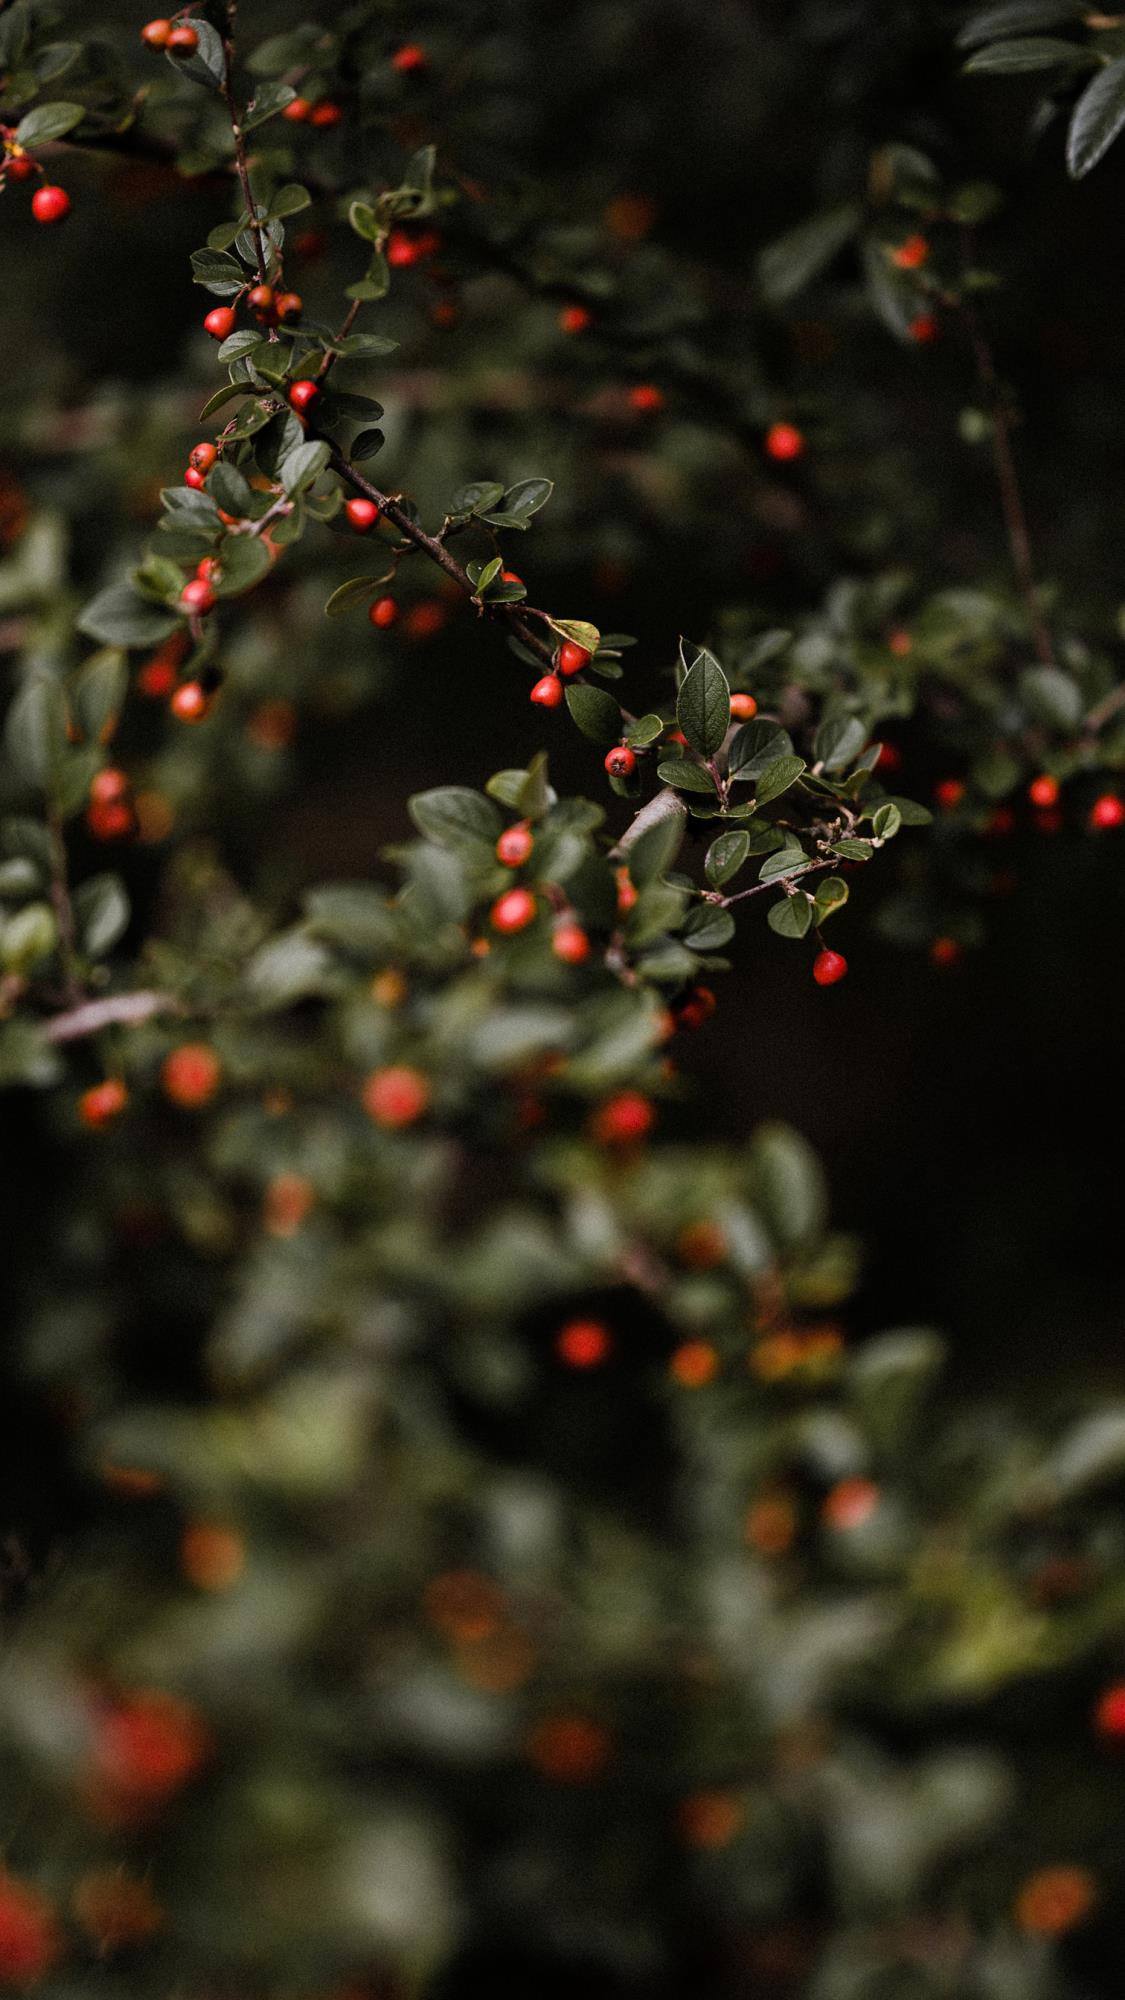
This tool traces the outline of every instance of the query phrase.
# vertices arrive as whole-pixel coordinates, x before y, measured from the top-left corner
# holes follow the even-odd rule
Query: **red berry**
[[[343,118],[342,108],[333,101],[327,100],[315,105],[310,114],[310,121],[315,127],[325,129],[337,126]]]
[[[544,676],[533,685],[529,698],[533,704],[549,708],[557,708],[564,700],[564,691],[561,682],[556,674],[552,673]]]
[[[934,789],[935,800],[941,809],[947,811],[954,810],[964,799],[966,787],[963,781],[951,778],[939,781]]]
[[[496,858],[505,866],[516,868],[522,866],[529,858],[534,848],[534,839],[529,823],[525,821],[506,829],[496,842]]]
[[[1100,796],[1094,803],[1089,814],[1089,824],[1092,830],[1106,831],[1116,829],[1125,823],[1125,806],[1119,796],[1113,793],[1107,793]]]
[[[220,341],[225,340],[235,328],[237,322],[235,310],[228,306],[222,306],[211,310],[204,318],[203,325],[206,332],[213,338]]]
[[[303,298],[294,291],[287,291],[276,296],[275,307],[277,318],[282,321],[289,321],[300,317],[303,310]]]
[[[405,75],[418,73],[428,67],[428,57],[424,48],[417,44],[407,44],[400,48],[391,59],[392,67],[398,72]]]
[[[185,23],[173,27],[170,32],[166,46],[174,54],[182,56],[193,54],[198,49],[199,37],[195,28]]]
[[[189,456],[189,463],[195,469],[205,474],[213,467],[217,460],[218,454],[215,446],[206,440],[196,445],[192,450]]]
[[[1125,1684],[1118,1683],[1106,1689],[1098,1699],[1094,1713],[1095,1726],[1099,1734],[1109,1740],[1125,1740]]]
[[[194,724],[206,718],[211,706],[210,698],[200,682],[190,680],[180,685],[171,697],[170,708],[177,720],[185,723]]]
[[[917,232],[908,237],[891,251],[891,261],[898,269],[906,271],[919,269],[927,262],[930,254],[930,246],[926,238]]]
[[[590,328],[593,318],[592,313],[585,305],[573,304],[561,308],[558,317],[558,325],[565,334],[575,336],[582,334]]]
[[[630,777],[636,769],[637,761],[635,753],[628,746],[620,745],[610,750],[605,757],[604,766],[610,776],[622,779]]]
[[[189,1043],[172,1050],[165,1059],[161,1069],[161,1082],[165,1095],[175,1104],[186,1109],[200,1108],[214,1096],[221,1078],[221,1065],[215,1050],[207,1043]]]
[[[500,581],[505,584],[521,588],[525,588],[522,577],[512,570],[505,568],[500,572]]]
[[[205,479],[203,473],[190,464],[184,472],[184,484],[194,490],[199,490],[205,487]]]
[[[630,389],[628,398],[631,409],[640,414],[657,414],[664,409],[666,400],[663,391],[655,384],[638,384]]]
[[[847,960],[843,955],[831,950],[826,949],[819,952],[813,964],[813,977],[818,986],[830,986],[836,984],[846,976],[848,969]]]
[[[142,41],[154,49],[162,49],[166,47],[172,30],[172,22],[165,18],[156,18],[145,25],[140,32]]]
[[[117,803],[127,797],[129,789],[129,781],[125,772],[115,767],[107,767],[95,774],[90,787],[90,798],[92,803],[101,804]]]
[[[941,935],[934,939],[929,948],[930,961],[936,968],[947,969],[959,963],[963,955],[962,947],[956,939],[947,935]]]
[[[86,812],[86,823],[91,834],[95,839],[106,842],[128,838],[135,830],[135,816],[132,808],[126,800],[102,804],[93,802]]]
[[[35,162],[25,153],[10,153],[0,164],[4,178],[13,182],[21,182],[32,178],[37,170]]]
[[[180,598],[181,608],[193,615],[205,615],[215,606],[216,594],[210,582],[203,578],[195,577],[184,586]]]
[[[46,184],[38,189],[32,198],[31,206],[34,219],[41,224],[55,224],[64,219],[71,209],[71,198],[64,189],[56,185]]]
[[[1028,796],[1031,803],[1037,808],[1046,809],[1052,808],[1057,804],[1060,787],[1057,779],[1052,774],[1041,774],[1031,781],[1028,787]]]
[[[564,963],[570,965],[579,965],[585,962],[590,955],[591,947],[587,934],[579,925],[572,923],[563,923],[556,928],[552,937],[552,951],[554,956]]]
[[[399,606],[393,597],[385,596],[376,600],[370,608],[369,615],[370,622],[378,629],[385,629],[393,625],[400,616]]]
[[[153,1805],[171,1797],[196,1775],[211,1748],[207,1731],[195,1711],[176,1698],[159,1691],[145,1691],[117,1702],[100,1717],[94,1751],[100,1774],[120,1801],[137,1806]]]
[[[758,705],[756,699],[751,694],[736,692],[730,696],[730,712],[733,719],[744,721],[752,719],[757,713]]]
[[[604,1324],[596,1320],[575,1319],[562,1326],[555,1338],[555,1351],[559,1359],[569,1367],[582,1370],[599,1366],[608,1358],[612,1347],[612,1337]]]
[[[312,108],[310,100],[299,95],[293,98],[284,108],[281,115],[290,122],[305,122],[309,120]]]
[[[564,640],[559,649],[556,660],[557,670],[566,677],[570,677],[584,670],[590,663],[592,656],[589,650],[570,640]]]
[[[501,895],[492,906],[490,920],[493,928],[505,936],[519,932],[536,919],[538,908],[535,896],[527,888],[514,888]]]
[[[401,1129],[417,1121],[429,1106],[431,1095],[428,1079],[417,1069],[403,1065],[392,1065],[374,1071],[367,1077],[362,1090],[363,1108],[376,1124],[385,1129]]]
[[[891,772],[901,769],[902,761],[902,753],[897,746],[889,742],[881,743],[875,769],[884,771]]]
[[[677,1027],[694,1030],[701,1028],[717,1010],[717,998],[710,988],[700,986],[693,989],[675,1006],[674,1016]]]
[[[306,413],[319,397],[321,392],[318,383],[308,378],[303,378],[291,383],[288,393],[288,399],[292,408],[300,414]]]
[[[272,286],[268,284],[257,284],[250,289],[246,296],[247,304],[257,315],[269,315],[275,305],[275,294]]]
[[[636,1090],[625,1090],[605,1101],[595,1112],[590,1121],[590,1135],[598,1145],[607,1147],[634,1144],[646,1138],[655,1123],[655,1112],[651,1100]]]
[[[23,1990],[40,1982],[55,1963],[62,1949],[62,1942],[51,1905],[35,1887],[11,1876],[0,1865],[0,1985]]]
[[[122,1113],[128,1101],[128,1090],[121,1078],[109,1078],[84,1092],[79,1099],[78,1110],[80,1119],[91,1129],[100,1129]]]
[[[796,461],[805,451],[805,440],[801,431],[795,426],[786,422],[778,422],[771,425],[766,432],[764,443],[767,455],[778,462]]]
[[[430,230],[415,233],[399,228],[390,230],[385,247],[386,261],[391,268],[407,268],[436,252],[440,247],[441,238],[436,231]]]
[[[411,607],[405,614],[403,624],[404,636],[414,640],[425,640],[433,637],[443,629],[448,619],[447,607],[436,599],[424,599]]]
[[[909,323],[908,330],[911,338],[918,344],[931,344],[939,338],[939,324],[936,316],[930,313],[923,313],[914,317]]]
[[[215,581],[221,573],[222,566],[218,558],[213,556],[208,556],[201,559],[197,565],[195,573],[196,577],[204,580],[210,583]]]
[[[369,499],[361,498],[354,498],[347,501],[345,511],[349,522],[356,531],[362,533],[368,532],[376,526],[380,517],[380,511],[377,505]]]

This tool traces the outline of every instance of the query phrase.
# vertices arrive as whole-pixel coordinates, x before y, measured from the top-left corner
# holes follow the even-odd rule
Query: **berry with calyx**
[[[609,1356],[612,1346],[612,1338],[606,1326],[600,1321],[585,1319],[575,1319],[564,1325],[556,1335],[554,1344],[556,1355],[567,1367],[582,1370],[600,1366]]]
[[[558,324],[561,331],[569,336],[577,336],[588,330],[593,322],[593,315],[585,305],[575,303],[562,307],[558,315]]]
[[[292,291],[279,293],[275,300],[275,310],[278,320],[285,322],[299,318],[303,310],[303,300],[300,294]]]
[[[171,30],[166,46],[174,55],[187,56],[192,54],[198,49],[199,39],[196,29],[189,24],[185,23],[174,26]]]
[[[34,218],[39,224],[51,225],[62,221],[70,211],[71,201],[66,191],[57,185],[47,184],[38,189],[32,198],[31,207]]]
[[[596,1144],[605,1147],[625,1146],[640,1143],[649,1135],[655,1122],[655,1110],[650,1099],[638,1090],[625,1090],[604,1101],[593,1114],[589,1124],[590,1135]]]
[[[642,383],[634,386],[630,389],[628,399],[631,408],[639,414],[656,414],[664,409],[666,401],[664,393],[656,384]]]
[[[283,109],[281,114],[288,122],[307,122],[310,118],[312,107],[310,100],[299,95],[291,100]]]
[[[171,712],[181,722],[192,724],[203,721],[210,711],[211,699],[207,692],[199,681],[193,680],[181,684],[172,695],[170,703]]]
[[[310,114],[310,121],[316,128],[327,129],[335,127],[342,121],[343,111],[340,105],[330,100],[325,100],[313,107]]]
[[[234,309],[228,306],[221,306],[211,310],[205,317],[203,321],[204,330],[213,338],[220,341],[225,340],[235,328],[238,319]]]
[[[430,1083],[421,1071],[406,1065],[391,1065],[371,1072],[365,1081],[362,1092],[363,1107],[374,1123],[386,1130],[400,1130],[416,1122],[428,1108],[431,1097]]]
[[[636,756],[632,749],[625,745],[619,745],[610,750],[605,757],[604,766],[609,776],[624,779],[630,777],[636,769],[637,761]]]
[[[155,49],[162,49],[167,46],[172,30],[172,21],[166,18],[156,18],[147,23],[141,30],[141,39],[148,46]]]
[[[590,663],[592,656],[588,649],[569,639],[563,641],[559,649],[556,660],[557,670],[566,677],[570,677],[584,670]]]
[[[527,888],[516,888],[505,892],[494,903],[490,912],[490,920],[492,927],[503,935],[512,935],[522,930],[535,920],[538,910],[535,896]]]
[[[215,445],[208,441],[202,441],[195,446],[189,455],[189,463],[192,468],[205,474],[213,467],[217,460],[218,455]]]
[[[299,414],[305,414],[318,399],[321,393],[318,383],[309,378],[301,378],[291,384],[288,391],[288,400],[292,408]]]
[[[269,316],[275,307],[275,295],[273,287],[267,283],[259,283],[251,288],[245,297],[248,305],[258,316]]]
[[[777,462],[790,462],[799,458],[805,450],[805,440],[802,432],[793,424],[786,422],[776,422],[767,429],[763,445],[767,455]]]
[[[819,952],[813,963],[813,978],[818,985],[824,987],[836,984],[846,976],[848,969],[847,959],[841,954],[829,949],[825,949]]]
[[[564,922],[555,928],[552,938],[551,947],[553,955],[564,964],[576,966],[582,964],[588,959],[591,949],[589,937],[583,928],[574,922]]]
[[[369,615],[370,622],[378,629],[386,629],[396,623],[400,615],[400,609],[394,597],[384,596],[376,600],[370,608]]]
[[[741,721],[746,721],[754,718],[757,713],[758,705],[754,696],[748,693],[736,692],[731,694],[730,701],[730,712],[733,719]]]
[[[185,584],[180,597],[181,608],[190,614],[198,616],[204,615],[213,609],[216,601],[216,594],[209,580],[197,576]]]
[[[905,271],[920,269],[928,260],[930,253],[929,241],[919,233],[913,233],[891,251],[891,261],[897,269]]]
[[[536,682],[530,691],[529,699],[533,704],[547,708],[556,708],[561,705],[564,698],[563,686],[557,674],[549,673]]]
[[[1107,793],[1100,796],[1091,807],[1089,815],[1089,824],[1092,830],[1105,831],[1116,829],[1125,824],[1125,805],[1119,796],[1113,793]]]
[[[119,1078],[107,1078],[103,1082],[88,1089],[79,1097],[78,1112],[81,1120],[89,1129],[101,1129],[119,1116],[124,1110],[128,1101],[128,1092],[125,1083]]]
[[[401,46],[391,58],[391,66],[399,73],[405,75],[416,74],[427,68],[429,59],[426,51],[421,45],[412,43]]]
[[[380,519],[380,511],[377,505],[369,499],[361,498],[352,498],[346,504],[345,513],[350,524],[357,532],[366,533],[373,529]]]
[[[530,857],[534,846],[534,837],[529,823],[524,821],[506,829],[498,838],[495,849],[497,858],[503,865],[513,868],[522,867]]]

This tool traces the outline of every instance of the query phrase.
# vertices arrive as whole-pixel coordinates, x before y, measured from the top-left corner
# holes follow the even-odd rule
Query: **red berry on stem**
[[[92,803],[103,804],[119,802],[127,796],[129,789],[129,781],[125,772],[115,767],[107,767],[95,774],[90,786],[90,798]]]
[[[930,246],[927,239],[919,233],[913,233],[891,251],[891,261],[899,270],[913,270],[921,268],[928,260],[930,253]]]
[[[805,451],[805,440],[801,431],[789,422],[776,422],[769,427],[765,435],[764,445],[767,455],[778,462],[788,462],[798,459]]]
[[[564,963],[570,965],[580,965],[588,959],[591,949],[590,941],[585,931],[576,923],[562,923],[554,930],[551,947],[554,956]]]
[[[594,1320],[576,1319],[569,1322],[560,1329],[555,1338],[555,1352],[559,1359],[569,1367],[582,1370],[599,1366],[608,1358],[612,1347],[611,1335],[603,1323]]]
[[[156,18],[147,23],[141,30],[141,39],[147,45],[155,49],[162,49],[166,47],[172,30],[172,22],[166,18]]]
[[[627,746],[621,745],[615,747],[608,752],[604,761],[605,768],[610,776],[623,779],[632,775],[636,768],[637,761],[635,753]]]
[[[334,101],[326,100],[314,106],[310,114],[310,122],[317,128],[325,129],[337,126],[343,118],[342,108]]]
[[[825,949],[817,954],[813,964],[813,977],[818,986],[830,986],[836,984],[846,976],[849,964],[843,955],[831,950]]]
[[[420,44],[405,44],[398,49],[391,59],[392,66],[398,73],[406,75],[415,74],[425,69],[428,65],[428,57],[426,51]]]
[[[257,284],[250,289],[246,296],[248,305],[256,314],[267,314],[273,309],[275,302],[275,294],[272,286],[268,284]]]
[[[568,677],[575,675],[585,669],[590,663],[592,656],[588,649],[569,639],[564,640],[558,651],[556,664],[559,672]]]
[[[109,1078],[85,1091],[79,1099],[78,1110],[80,1119],[91,1129],[100,1129],[122,1113],[128,1101],[128,1093],[124,1082],[118,1078]]]
[[[650,1100],[639,1091],[625,1090],[605,1101],[595,1112],[590,1121],[590,1133],[595,1143],[607,1147],[623,1146],[637,1143],[647,1137],[655,1122],[655,1110]]]
[[[636,385],[630,389],[628,398],[631,408],[639,414],[656,414],[664,409],[666,400],[663,392],[657,385],[645,383]]]
[[[577,336],[588,330],[593,323],[593,315],[584,304],[572,304],[561,308],[558,317],[558,324],[561,331],[570,336]]]
[[[938,339],[940,330],[937,318],[932,313],[923,313],[915,316],[910,322],[908,329],[911,338],[917,344],[930,344]]]
[[[216,595],[210,581],[197,577],[189,581],[182,590],[180,600],[181,608],[193,615],[204,615],[212,609],[216,601]]]
[[[516,934],[536,919],[538,907],[535,897],[527,888],[514,888],[501,895],[492,906],[490,920],[493,928],[504,935]]]
[[[534,684],[530,692],[529,698],[533,704],[553,709],[561,705],[564,698],[564,691],[561,682],[556,674],[552,673],[544,676]]]
[[[966,787],[963,781],[951,778],[939,781],[934,789],[935,800],[941,809],[947,811],[954,810],[964,799]]]
[[[287,321],[299,318],[303,310],[303,298],[294,291],[288,291],[277,295],[275,302],[275,309],[278,320]]]
[[[218,454],[215,446],[206,440],[196,445],[192,450],[189,456],[189,463],[195,469],[206,474],[217,461]]]
[[[0,1985],[24,1990],[38,1984],[49,1972],[62,1952],[63,1940],[51,1905],[37,1888],[12,1876],[0,1864]]]
[[[5,179],[15,182],[20,182],[32,178],[37,171],[36,163],[25,153],[10,153],[0,163]]]
[[[529,859],[534,847],[534,838],[529,823],[525,821],[506,829],[496,842],[496,858],[506,867],[519,868]]]
[[[186,56],[193,54],[198,49],[199,39],[196,29],[189,24],[185,23],[174,26],[171,30],[166,46],[175,55]]]
[[[294,98],[284,107],[281,115],[289,122],[305,122],[309,120],[312,108],[310,100],[299,95]]]
[[[946,934],[934,938],[929,948],[930,961],[937,968],[948,969],[959,963],[963,955],[962,947],[956,939]]]
[[[413,1124],[428,1108],[431,1096],[429,1081],[421,1071],[406,1065],[392,1065],[374,1071],[367,1077],[362,1090],[363,1107],[372,1120],[383,1129],[396,1130]]]
[[[1033,806],[1042,809],[1049,809],[1057,804],[1060,789],[1058,780],[1052,774],[1041,774],[1031,781],[1028,787],[1028,797]]]
[[[734,692],[730,698],[730,711],[732,718],[740,721],[751,720],[757,713],[758,704],[755,698],[749,693]]]
[[[1125,824],[1125,806],[1119,796],[1113,793],[1102,794],[1094,803],[1089,813],[1089,824],[1092,830],[1104,831],[1116,829]]]
[[[374,502],[365,498],[354,498],[347,501],[345,511],[349,522],[356,531],[362,533],[368,532],[376,526],[380,517],[380,510]]]
[[[378,629],[385,629],[393,625],[400,616],[399,606],[393,597],[385,596],[376,600],[372,605],[368,614],[371,623]]]
[[[89,831],[94,838],[103,841],[113,841],[129,837],[135,831],[135,817],[131,806],[126,800],[103,803],[92,803],[87,810],[86,820]]]
[[[71,207],[70,197],[64,189],[56,185],[46,184],[38,189],[32,198],[31,207],[34,218],[38,223],[48,225],[60,222],[67,216]]]
[[[220,341],[225,340],[235,328],[237,319],[234,309],[228,306],[222,306],[211,310],[204,318],[203,325],[206,332],[213,338]]]
[[[1125,1741],[1125,1684],[1119,1683],[1108,1687],[1098,1699],[1094,1713],[1095,1726],[1099,1735],[1110,1741]]]
[[[181,684],[172,695],[170,708],[177,720],[190,724],[201,722],[209,714],[210,699],[201,683],[193,680]]]
[[[161,1067],[161,1085],[170,1101],[185,1109],[201,1108],[214,1096],[221,1078],[221,1063],[214,1049],[206,1043],[189,1043],[172,1050]]]
[[[316,382],[308,378],[303,378],[292,382],[288,392],[288,399],[291,406],[298,414],[305,414],[320,396],[320,388]]]

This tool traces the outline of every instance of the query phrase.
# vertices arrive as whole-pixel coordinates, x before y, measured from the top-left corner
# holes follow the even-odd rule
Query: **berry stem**
[[[258,218],[255,200],[249,176],[245,140],[233,87],[234,43],[237,18],[237,0],[227,0],[227,26],[223,41],[223,72],[222,93],[229,117],[234,147],[235,165],[255,247],[259,284],[268,285],[268,264],[264,239]],[[270,341],[278,340],[277,327],[271,326],[267,334]]]

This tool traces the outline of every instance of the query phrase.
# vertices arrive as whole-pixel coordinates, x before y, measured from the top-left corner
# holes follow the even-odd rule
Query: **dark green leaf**
[[[1125,57],[1120,57],[1099,72],[1089,83],[1080,97],[1072,115],[1067,142],[1067,165],[1072,178],[1081,178],[1097,164],[1125,124]]]
[[[622,728],[621,710],[616,700],[604,690],[589,685],[571,685],[566,690],[566,702],[571,715],[581,732],[600,746],[608,748],[619,742]]]
[[[767,921],[771,929],[780,936],[792,939],[801,939],[806,935],[813,921],[813,908],[807,895],[801,890],[771,906],[767,914]]]
[[[443,787],[415,795],[407,802],[410,816],[421,833],[441,847],[462,848],[466,841],[495,843],[502,826],[502,820],[494,804],[481,793],[463,787]]]
[[[762,292],[769,302],[780,304],[795,296],[832,260],[856,232],[860,213],[855,204],[850,203],[812,218],[767,246],[758,256],[757,273]]]
[[[751,841],[749,833],[744,829],[736,829],[720,835],[709,848],[705,861],[705,872],[709,883],[714,887],[719,887],[732,878],[744,864],[751,851]]]
[[[795,755],[780,757],[769,765],[758,780],[756,786],[756,802],[760,806],[781,795],[801,776],[806,767],[803,759]]]
[[[658,766],[658,775],[665,784],[695,793],[706,793],[714,796],[715,786],[713,777],[706,769],[686,758],[668,758]]]
[[[25,115],[18,124],[14,136],[17,144],[26,148],[33,148],[58,139],[75,128],[85,115],[84,107],[74,103],[59,101],[39,106]]]
[[[708,651],[700,648],[689,666],[680,685],[677,702],[677,721],[689,744],[703,757],[712,758],[723,744],[730,724],[730,701],[729,686],[720,665]],[[681,656],[687,657],[681,640]]]
[[[1029,37],[999,42],[979,48],[964,65],[966,73],[1029,73],[1050,69],[1087,67],[1097,60],[1093,52],[1074,43],[1046,37]]]
[[[103,644],[133,648],[155,644],[169,636],[179,623],[177,615],[146,600],[127,583],[111,586],[99,593],[84,609],[76,621],[79,631]]]

